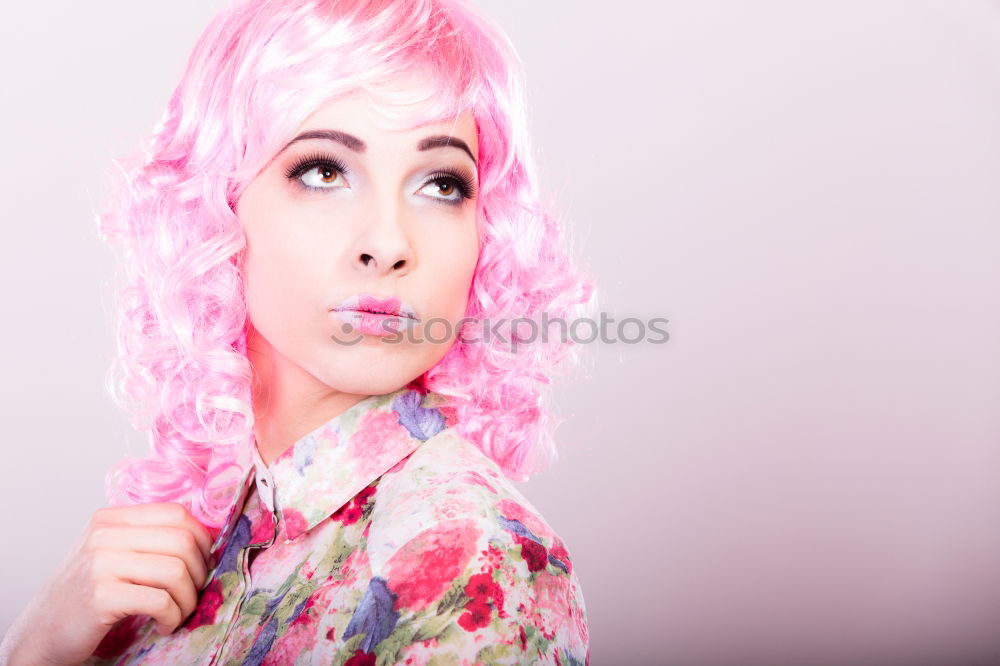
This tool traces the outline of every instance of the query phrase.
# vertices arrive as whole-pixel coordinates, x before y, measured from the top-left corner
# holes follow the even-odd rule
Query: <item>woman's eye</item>
[[[315,166],[306,169],[299,175],[299,179],[308,187],[315,189],[331,189],[344,186],[338,181],[343,181],[342,173],[338,168],[332,165],[324,164]]]
[[[304,157],[285,172],[285,176],[307,190],[314,191],[350,188],[346,178],[350,173],[348,168],[336,158],[315,154]],[[475,197],[476,185],[472,177],[460,172],[440,171],[429,176],[429,179],[417,192],[445,203],[457,205]]]
[[[452,178],[446,177],[439,177],[428,182],[420,191],[433,197],[442,199],[449,201],[458,202],[465,198],[459,183]]]

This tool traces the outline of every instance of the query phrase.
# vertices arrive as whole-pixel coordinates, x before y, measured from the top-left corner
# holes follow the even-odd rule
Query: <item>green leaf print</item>
[[[365,637],[365,633],[361,632],[352,636],[345,641],[343,645],[334,656],[334,658],[332,666],[342,666],[347,660],[351,658],[358,649],[360,649],[360,645]]]
[[[483,647],[476,655],[476,663],[492,664],[499,663],[513,663],[510,659],[522,653],[519,644],[515,651],[515,646],[502,644],[491,644]]]
[[[437,614],[429,616],[426,621],[422,622],[419,627],[414,636],[414,641],[421,641],[437,637],[442,633],[447,626],[453,622],[454,613],[447,613],[443,614]]]
[[[436,607],[436,613],[439,615],[445,614],[454,609],[460,608],[465,606],[469,599],[465,593],[464,588],[468,581],[466,577],[460,577],[453,581],[449,589],[440,599]]]
[[[255,618],[259,618],[264,614],[270,594],[266,591],[257,591],[245,602],[240,612],[240,616],[250,616]]]
[[[376,660],[376,666],[393,666],[401,661],[401,652],[403,648],[413,643],[417,630],[411,620],[404,620],[397,624],[392,633],[375,646]]]

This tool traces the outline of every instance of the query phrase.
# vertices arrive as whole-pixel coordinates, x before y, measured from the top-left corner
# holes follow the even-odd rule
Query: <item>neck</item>
[[[254,432],[257,448],[264,463],[268,466],[303,437],[369,396],[342,392],[328,386],[280,354],[262,337],[253,333],[252,327],[248,336],[247,353],[253,372],[253,392]]]

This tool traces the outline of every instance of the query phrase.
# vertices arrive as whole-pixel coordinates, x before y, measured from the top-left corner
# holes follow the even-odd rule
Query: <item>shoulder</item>
[[[541,514],[501,471],[498,465],[475,445],[452,428],[447,428],[425,442],[409,456],[385,474],[379,482],[369,541],[380,538],[397,543],[405,541],[430,527],[444,523],[464,524],[490,538],[504,537],[519,543],[526,540],[562,554],[564,547],[562,541]],[[562,562],[568,570],[572,563]]]
[[[391,638],[381,648],[400,659],[441,655],[490,663],[586,663],[589,655],[586,611],[582,591],[564,542],[526,498],[501,473],[498,466],[469,441],[448,428],[425,443],[380,480],[368,536],[368,552],[373,577],[381,579],[393,598],[392,608],[401,615]]]

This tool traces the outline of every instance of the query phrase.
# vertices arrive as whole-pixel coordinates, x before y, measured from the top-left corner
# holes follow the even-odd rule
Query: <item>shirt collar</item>
[[[259,494],[272,493],[274,508],[282,523],[286,542],[291,541],[329,517],[365,488],[430,438],[452,424],[445,414],[446,399],[438,393],[403,388],[391,393],[367,397],[298,440],[266,467],[254,442],[252,449],[252,459],[243,482],[237,489],[236,503],[212,550],[222,544],[242,510],[244,501],[253,481],[257,480]],[[271,487],[262,486],[269,479]]]

